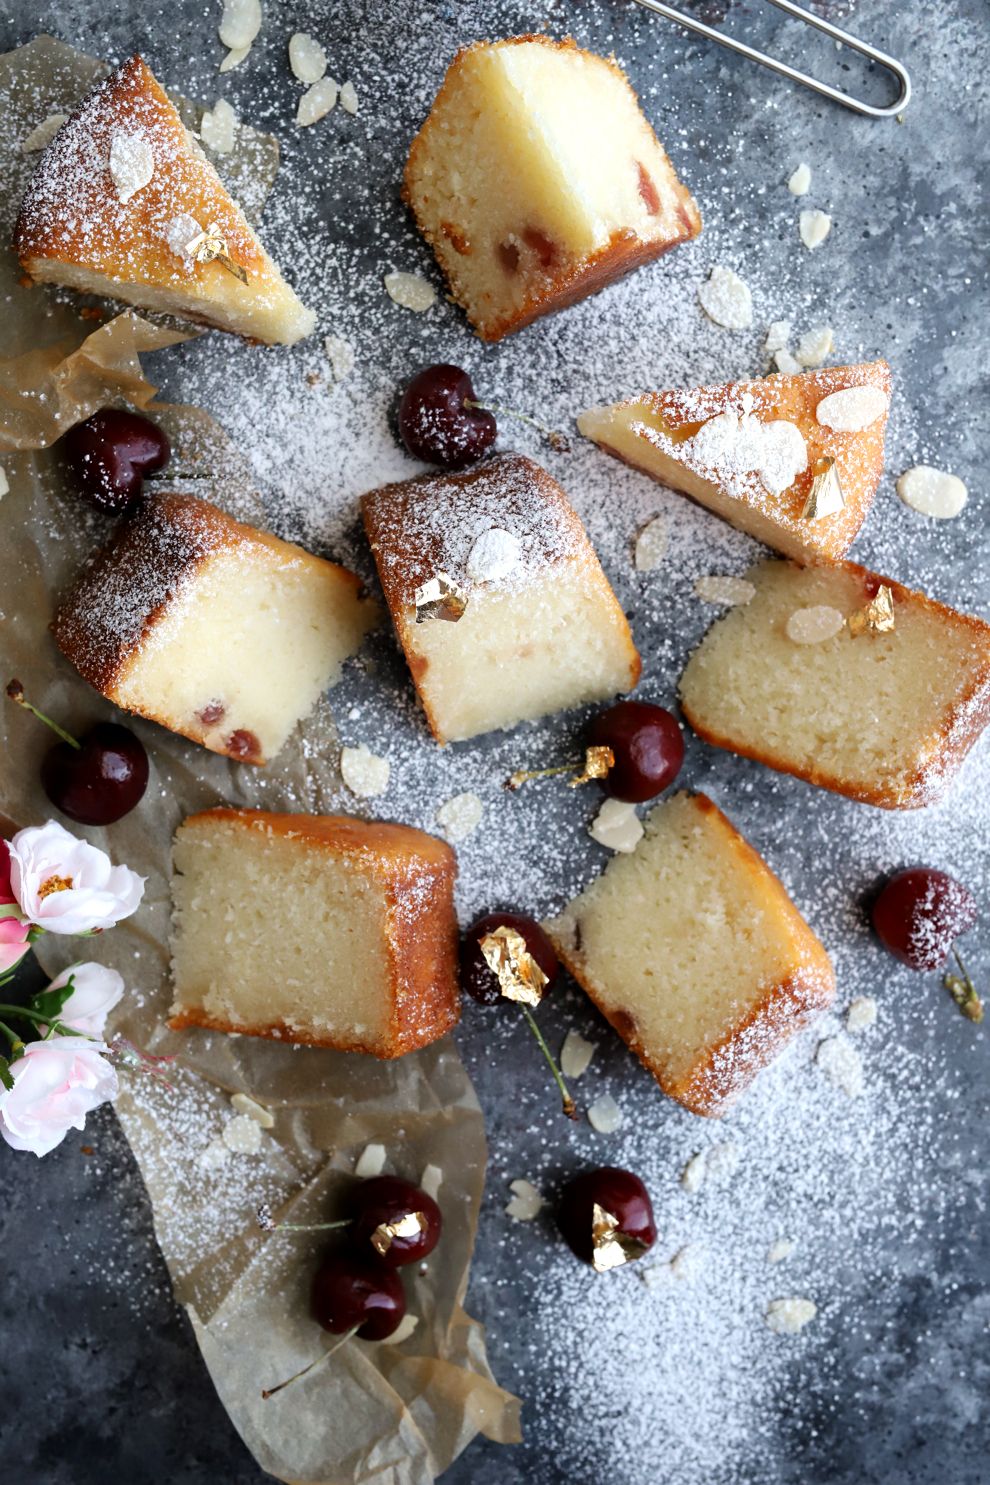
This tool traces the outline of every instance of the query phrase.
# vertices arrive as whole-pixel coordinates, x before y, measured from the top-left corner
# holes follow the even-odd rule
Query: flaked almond
[[[804,196],[810,188],[811,180],[811,172],[810,167],[802,161],[789,178],[787,183],[789,191],[796,196]]]
[[[294,33],[288,44],[288,51],[291,70],[298,80],[307,84],[313,84],[321,80],[326,72],[328,63],[326,51],[315,39],[306,33]]]
[[[262,10],[260,0],[223,0],[223,15],[218,29],[219,39],[224,45],[232,49],[248,48],[260,32],[262,21]]]
[[[384,1145],[379,1143],[370,1143],[365,1148],[355,1164],[354,1174],[361,1179],[367,1179],[380,1175],[386,1162],[386,1150]]]
[[[478,796],[470,791],[455,796],[443,804],[436,812],[435,819],[442,829],[448,844],[455,845],[462,841],[476,828],[482,817],[483,809],[482,802]]]
[[[820,425],[828,427],[837,432],[858,432],[873,423],[887,411],[888,401],[886,394],[879,388],[869,384],[864,384],[843,389],[829,395],[817,404],[816,419]]]
[[[149,183],[154,172],[154,156],[149,141],[141,134],[118,131],[113,134],[110,152],[109,169],[121,203],[126,203],[140,190]]]
[[[815,1060],[831,1083],[852,1099],[861,1096],[863,1089],[863,1074],[862,1061],[858,1052],[844,1037],[838,1036],[825,1039],[818,1044]]]
[[[698,298],[704,311],[712,321],[723,328],[734,329],[746,329],[752,325],[752,300],[750,290],[743,280],[731,270],[720,266],[712,267],[710,279],[697,290]]]
[[[802,241],[809,250],[813,250],[825,240],[831,228],[831,219],[829,215],[817,209],[802,211],[799,217],[799,233]]]
[[[840,632],[845,622],[845,617],[838,609],[825,605],[817,605],[796,610],[789,616],[785,628],[786,636],[794,643],[800,645],[819,644],[832,638]]]
[[[756,591],[755,586],[747,580],[730,576],[710,575],[698,579],[694,586],[695,595],[704,601],[715,604],[733,606],[748,605]]]
[[[330,362],[334,380],[339,382],[345,379],[354,368],[356,361],[353,345],[345,339],[335,336],[329,335],[324,338],[324,346],[326,354]]]
[[[576,1078],[582,1075],[587,1069],[596,1049],[596,1044],[583,1038],[576,1030],[570,1029],[560,1052],[560,1068],[564,1078]]]
[[[356,90],[353,83],[348,80],[342,86],[340,92],[340,101],[342,109],[350,115],[356,115],[358,111],[358,100]]]
[[[795,1248],[795,1243],[787,1239],[777,1239],[770,1247],[766,1255],[766,1262],[771,1263],[776,1263],[784,1261],[792,1254]]]
[[[237,1114],[252,1120],[263,1129],[270,1129],[274,1127],[275,1121],[274,1117],[269,1110],[245,1094],[238,1093],[231,1096],[230,1103]]]
[[[21,148],[22,153],[27,154],[35,153],[46,149],[67,119],[67,115],[59,113],[51,115],[40,124],[22,141]]]
[[[621,1110],[613,1097],[608,1094],[602,1094],[588,1109],[588,1119],[594,1129],[601,1133],[610,1133],[615,1132],[622,1127],[625,1121]]]
[[[251,43],[244,46],[230,49],[222,61],[219,68],[220,73],[226,73],[234,69],[244,61],[251,49]]]
[[[218,99],[212,111],[204,112],[200,126],[200,135],[203,143],[217,154],[228,154],[234,149],[235,131],[238,121],[237,116],[231,105],[225,99]]]
[[[774,360],[778,371],[786,375],[797,375],[804,369],[801,363],[784,347],[775,353]]]
[[[360,798],[370,798],[384,793],[388,786],[390,769],[388,760],[371,753],[366,744],[361,743],[357,748],[345,747],[341,751],[340,767],[344,783],[351,792]]]
[[[506,1214],[519,1221],[530,1221],[536,1218],[544,1203],[539,1191],[531,1182],[521,1179],[510,1182],[510,1190],[515,1194],[505,1208]]]
[[[443,1173],[441,1168],[431,1163],[425,1167],[419,1183],[420,1189],[435,1201],[443,1181]]]
[[[810,1300],[798,1297],[793,1297],[771,1301],[765,1314],[766,1323],[769,1329],[777,1334],[797,1334],[817,1315],[817,1306]]]
[[[808,369],[819,367],[833,350],[833,330],[829,327],[818,327],[807,332],[800,338],[794,357],[801,367]]]
[[[247,1114],[241,1113],[236,1115],[226,1124],[222,1133],[223,1142],[232,1152],[242,1154],[258,1154],[262,1146],[262,1129],[260,1124]]]
[[[413,311],[422,312],[429,309],[436,299],[436,291],[430,283],[418,275],[402,272],[394,272],[385,276],[384,283],[389,296],[398,304]]]
[[[595,841],[613,850],[624,853],[632,853],[645,831],[636,813],[634,805],[608,798],[602,805],[596,818],[589,828],[589,833]]]
[[[847,1011],[845,1021],[846,1029],[851,1032],[857,1032],[865,1030],[876,1022],[878,1013],[877,1002],[871,997],[858,997],[851,1003]]]
[[[764,350],[771,354],[776,351],[786,349],[791,333],[791,323],[786,321],[776,321],[771,323],[768,328],[764,344]]]
[[[655,516],[639,533],[636,539],[634,551],[634,565],[638,571],[652,571],[662,563],[668,549],[670,525],[665,516]]]
[[[967,488],[960,478],[921,464],[909,470],[896,481],[897,494],[909,507],[919,513],[939,519],[951,519],[958,515],[966,505],[968,498]]]
[[[300,127],[309,127],[321,119],[332,110],[336,103],[338,94],[338,86],[332,77],[324,77],[308,88],[301,98],[297,110],[295,122]]]

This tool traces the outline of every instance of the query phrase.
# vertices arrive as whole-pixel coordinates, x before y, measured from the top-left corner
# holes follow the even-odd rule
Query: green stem
[[[13,679],[7,686],[7,694],[9,698],[44,722],[51,728],[66,742],[77,750],[81,750],[81,744],[50,718],[25,699],[22,688],[19,681]]]
[[[8,1039],[10,1043],[13,1056],[11,1060],[15,1060],[21,1056],[25,1049],[25,1044],[4,1022],[0,1021],[0,1030]]]
[[[361,1325],[355,1325],[341,1337],[337,1345],[332,1346],[314,1361],[304,1368],[272,1389],[262,1390],[262,1398],[267,1399],[307,1374],[325,1361],[338,1350],[357,1333]]]
[[[513,417],[535,428],[546,436],[552,448],[559,453],[570,453],[570,445],[566,436],[550,428],[534,418],[503,406],[471,399],[464,399],[463,404],[466,408],[474,408]]]
[[[341,1228],[353,1225],[355,1219],[342,1219],[337,1221],[318,1224],[276,1224],[270,1231],[290,1231],[311,1232]]]
[[[0,1013],[10,1014],[30,1020],[36,1024],[51,1024],[53,1020],[50,1014],[35,1012],[23,1007],[5,1004],[0,1004]]]
[[[566,1085],[547,1044],[538,1026],[529,1009],[525,1004],[521,1004],[521,1008],[537,1041],[541,1048],[562,1094],[564,1114],[573,1120],[578,1120],[575,1103]]]

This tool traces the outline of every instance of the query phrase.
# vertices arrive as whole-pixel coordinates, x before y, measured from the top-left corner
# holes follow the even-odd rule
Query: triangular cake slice
[[[752,599],[715,623],[691,657],[679,684],[683,714],[704,740],[846,796],[889,809],[913,809],[937,801],[946,792],[967,753],[990,720],[990,626],[852,563],[809,567],[767,559],[746,573],[755,590]]]
[[[12,243],[25,273],[34,281],[62,284],[81,292],[107,295],[139,307],[170,313],[267,343],[292,344],[313,331],[317,320],[287,285],[145,63],[137,55],[102,81],[66,122],[42,156],[22,203]],[[215,224],[224,255],[246,275],[245,283],[216,257],[204,262],[185,248]]]
[[[799,561],[839,560],[850,547],[871,505],[883,468],[884,437],[890,394],[890,370],[884,361],[753,381],[655,393],[583,413],[577,421],[578,430],[605,450],[668,486],[687,495],[772,548]],[[807,509],[817,475],[821,476],[816,493],[819,514]],[[844,505],[833,497],[837,475]]]

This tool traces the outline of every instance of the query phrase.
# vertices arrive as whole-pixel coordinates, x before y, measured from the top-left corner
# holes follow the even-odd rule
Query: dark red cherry
[[[494,442],[497,435],[497,423],[491,412],[465,406],[465,400],[476,400],[471,378],[459,367],[439,363],[422,371],[409,382],[401,401],[398,418],[400,435],[413,457],[449,469],[461,469],[477,461]]]
[[[595,1254],[593,1231],[596,1205],[617,1220],[616,1234],[642,1246],[629,1257],[638,1256],[652,1246],[657,1237],[650,1197],[641,1179],[633,1173],[618,1168],[602,1167],[580,1175],[565,1186],[556,1215],[558,1227],[573,1252],[584,1262],[593,1263]]]
[[[393,1269],[421,1260],[434,1250],[441,1234],[442,1220],[440,1209],[434,1199],[408,1181],[393,1176],[381,1176],[363,1182],[355,1192],[349,1209],[355,1220],[349,1235],[350,1245],[359,1259]],[[411,1217],[417,1218],[417,1230],[409,1235],[389,1233],[385,1229]]]
[[[508,912],[488,914],[476,922],[463,937],[460,952],[461,985],[480,1005],[493,1006],[503,1001],[497,978],[488,965],[480,949],[481,939],[503,926],[515,929],[524,939],[529,953],[548,979],[543,992],[544,999],[554,987],[558,971],[558,960],[552,944],[538,923],[529,916]]]
[[[140,740],[126,728],[114,723],[97,723],[81,740],[79,750],[65,742],[56,743],[45,755],[41,767],[41,782],[48,799],[72,820],[85,825],[108,825],[120,819],[136,806],[144,794],[149,776],[148,756]]]
[[[600,784],[607,796],[627,803],[639,803],[653,798],[673,783],[683,763],[684,743],[680,727],[670,712],[657,705],[627,699],[616,704],[592,720],[588,732],[589,744],[609,746],[616,760]]]
[[[122,410],[103,409],[71,429],[65,438],[65,455],[82,497],[100,511],[112,514],[122,513],[140,498],[144,476],[162,468],[171,456],[170,444],[162,430],[145,417]]]
[[[919,971],[934,971],[945,962],[954,940],[974,926],[977,915],[976,901],[968,888],[947,874],[932,868],[914,868],[899,872],[888,883],[874,905],[872,915],[874,927],[885,948],[900,961]]]
[[[311,1307],[313,1316],[322,1327],[333,1334],[341,1334],[359,1325],[357,1333],[361,1339],[373,1341],[385,1339],[397,1329],[406,1312],[406,1299],[401,1279],[397,1273],[379,1265],[367,1264],[344,1252],[328,1258],[316,1274],[312,1288]]]

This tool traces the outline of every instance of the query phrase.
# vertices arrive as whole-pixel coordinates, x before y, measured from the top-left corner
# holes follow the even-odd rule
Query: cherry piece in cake
[[[547,982],[543,989],[543,999],[553,990],[558,974],[558,959],[552,944],[540,925],[532,917],[510,912],[498,912],[487,915],[476,922],[463,937],[460,953],[461,987],[481,1005],[489,1007],[499,1004],[504,998],[500,990],[497,977],[486,961],[480,947],[481,940],[501,927],[512,928],[523,937],[527,950],[546,977]]]
[[[476,462],[493,444],[497,435],[497,424],[492,412],[465,405],[476,400],[472,380],[461,368],[447,364],[438,364],[425,369],[412,379],[405,391],[399,409],[399,432],[413,457],[446,469],[460,469]]]
[[[313,1317],[327,1331],[339,1335],[358,1327],[357,1334],[360,1339],[375,1341],[385,1339],[397,1329],[406,1312],[406,1299],[401,1279],[396,1272],[377,1264],[364,1263],[347,1254],[335,1254],[324,1263],[317,1273],[312,1287],[311,1306]]]
[[[578,1258],[601,1271],[633,1260],[647,1251],[657,1239],[650,1197],[641,1179],[633,1173],[615,1167],[603,1167],[583,1174],[565,1186],[557,1213],[557,1224],[567,1243]]]
[[[141,498],[144,476],[164,468],[171,456],[170,444],[164,432],[149,420],[139,415],[118,409],[103,409],[70,430],[65,439],[65,456],[81,495],[95,508],[109,514],[120,514]]]
[[[362,1260],[377,1263],[388,1269],[395,1269],[424,1259],[432,1252],[440,1237],[442,1225],[440,1209],[434,1199],[408,1181],[392,1176],[381,1176],[366,1181],[357,1189],[351,1203],[351,1210],[355,1220],[350,1239],[353,1250]]]
[[[612,750],[615,762],[600,782],[606,796],[628,803],[639,803],[653,798],[674,782],[684,761],[684,743],[679,726],[670,712],[656,705],[627,699],[618,703],[593,719],[587,737],[590,744],[607,746]]]
[[[954,940],[974,926],[977,915],[976,901],[968,888],[944,872],[930,868],[915,868],[899,872],[889,882],[874,905],[872,915],[874,927],[885,948],[897,959],[917,971],[931,971],[940,967],[949,955]]]

